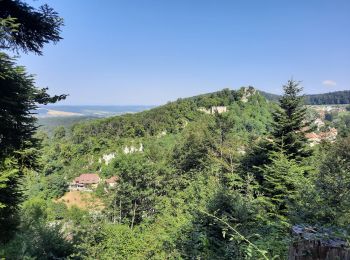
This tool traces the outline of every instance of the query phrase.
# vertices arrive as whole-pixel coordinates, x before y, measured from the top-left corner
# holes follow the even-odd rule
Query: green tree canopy
[[[309,122],[306,121],[306,108],[303,103],[304,98],[301,94],[303,88],[299,86],[299,82],[290,79],[284,87],[283,85],[284,93],[279,102],[279,107],[273,114],[274,124],[273,137],[276,149],[277,151],[283,146],[283,152],[291,158],[299,160],[310,155],[310,151],[307,147],[307,140],[304,132],[309,126]]]
[[[47,88],[36,88],[33,76],[28,74],[24,68],[15,64],[15,60],[7,54],[0,52],[0,170],[0,241],[8,240],[15,227],[18,204],[21,198],[21,193],[18,187],[20,178],[26,169],[36,167],[36,154],[35,149],[38,145],[38,141],[34,136],[36,119],[33,114],[38,104],[44,104],[53,103],[65,98],[67,95],[51,96],[47,93]],[[31,51],[37,54],[42,54],[41,50],[47,42],[56,42],[61,39],[59,34],[62,21],[52,9],[45,5],[36,10],[19,0],[0,0],[0,49],[16,51],[21,50],[25,52]]]

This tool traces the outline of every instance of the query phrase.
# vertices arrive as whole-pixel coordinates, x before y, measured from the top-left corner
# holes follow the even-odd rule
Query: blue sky
[[[301,80],[306,93],[318,93],[350,89],[350,0],[295,0],[291,1],[273,0],[216,0],[88,0],[59,0],[35,1],[27,0],[30,5],[37,5],[47,3],[57,11],[65,20],[62,35],[64,39],[56,45],[47,45],[44,49],[44,56],[39,56],[22,54],[18,63],[25,65],[30,73],[36,74],[37,84],[42,87],[50,87],[50,93],[70,93],[69,98],[60,104],[84,105],[88,104],[101,105],[158,104],[179,98],[215,91],[225,88],[237,89],[241,86],[251,85],[259,89],[274,93],[281,93],[281,85],[292,77],[297,80]]]

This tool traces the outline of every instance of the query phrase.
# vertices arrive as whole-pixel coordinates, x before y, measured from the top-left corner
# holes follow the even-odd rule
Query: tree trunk
[[[121,224],[122,220],[122,206],[121,208],[122,205],[121,200],[120,198],[119,205],[119,224]]]
[[[135,199],[134,206],[133,215],[131,225],[131,229],[133,229],[135,218],[136,212],[136,208],[137,204],[136,206],[136,201]]]

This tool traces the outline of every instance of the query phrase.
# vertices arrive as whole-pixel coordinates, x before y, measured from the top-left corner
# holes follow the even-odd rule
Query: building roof
[[[81,174],[78,178],[77,176],[74,180],[75,183],[88,184],[94,184],[99,183],[100,179],[100,176],[99,178],[98,174],[91,173],[87,173],[85,174]]]
[[[306,133],[305,135],[307,139],[318,139],[319,137],[319,135],[314,132],[310,132],[312,133]]]
[[[308,133],[305,134],[305,137],[310,140],[331,140],[331,141],[335,139],[337,135],[337,129],[333,128],[330,128],[329,131],[323,132],[318,133],[318,134],[314,132]]]
[[[113,183],[117,183],[115,182],[119,179],[118,178],[117,176],[113,176],[110,178],[105,180],[105,182],[109,184]]]

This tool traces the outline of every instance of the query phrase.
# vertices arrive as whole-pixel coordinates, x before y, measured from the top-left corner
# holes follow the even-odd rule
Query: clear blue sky
[[[293,0],[289,1],[275,0],[209,0],[98,0],[42,0],[36,1],[28,0],[29,5],[37,5],[48,2],[65,20],[62,35],[64,39],[56,45],[47,45],[44,50],[44,56],[26,55],[22,54],[19,63],[27,66],[29,72],[37,75],[37,82],[39,86],[50,88],[50,93],[70,93],[70,98],[60,104],[89,104],[112,105],[145,104],[161,104],[174,99],[219,90],[227,87],[234,89],[244,85],[251,85],[259,89],[274,93],[281,93],[281,85],[292,77],[302,81],[306,93],[317,93],[350,89],[350,0]]]

